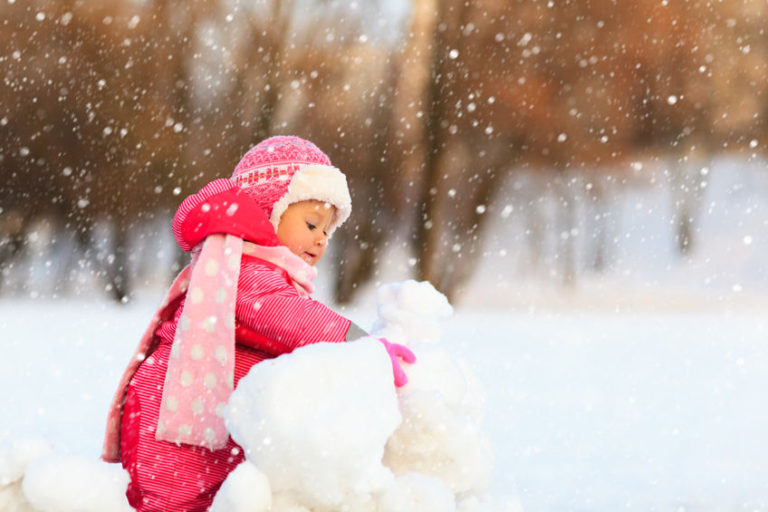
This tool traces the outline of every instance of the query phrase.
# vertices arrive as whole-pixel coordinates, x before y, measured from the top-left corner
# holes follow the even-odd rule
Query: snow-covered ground
[[[768,510],[768,410],[765,406],[765,391],[768,387],[768,317],[755,311],[725,312],[710,308],[671,313],[659,311],[617,313],[613,310],[529,312],[459,309],[444,328],[445,344],[453,354],[466,360],[484,385],[487,396],[486,427],[496,454],[494,496],[518,496],[525,511],[676,511]],[[58,452],[98,457],[106,409],[118,378],[156,304],[148,298],[123,307],[95,300],[36,301],[0,300],[0,330],[3,356],[0,361],[0,443],[37,436],[52,440]],[[350,310],[346,313],[364,324],[374,319],[370,311]]]
[[[444,348],[465,361],[485,386],[486,402],[485,426],[496,454],[493,496],[517,498],[527,512],[596,511],[768,511],[768,412],[764,394],[768,386],[768,180],[764,164],[718,161],[707,170],[708,185],[701,202],[695,253],[684,259],[674,253],[670,190],[664,187],[625,190],[610,201],[609,269],[600,276],[580,273],[575,288],[563,289],[556,275],[558,259],[553,241],[547,242],[539,270],[531,268],[521,211],[501,204],[487,210],[494,216],[482,265],[452,317],[443,326]],[[27,290],[0,298],[0,450],[15,440],[36,437],[52,440],[58,453],[96,458],[100,451],[106,409],[120,375],[163,292],[157,285],[141,289],[135,301],[121,307],[106,301],[98,291],[50,299],[43,280],[51,273],[33,271],[58,262],[41,250],[35,263],[17,268],[17,285],[25,275]],[[370,287],[354,305],[341,311],[361,325],[370,327],[377,316]],[[394,250],[378,278],[383,282],[407,279],[411,270],[407,256]],[[167,245],[151,242],[144,252],[156,256],[150,267],[167,268],[170,263]],[[329,271],[321,268],[317,297],[327,302],[330,286]],[[589,207],[578,210],[580,240],[587,240]]]

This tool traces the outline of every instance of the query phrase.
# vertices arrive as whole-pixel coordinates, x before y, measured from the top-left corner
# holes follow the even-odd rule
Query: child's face
[[[277,236],[279,241],[295,254],[311,265],[316,264],[324,253],[326,247],[328,234],[335,212],[335,207],[321,201],[309,200],[290,204],[281,217],[278,225]]]

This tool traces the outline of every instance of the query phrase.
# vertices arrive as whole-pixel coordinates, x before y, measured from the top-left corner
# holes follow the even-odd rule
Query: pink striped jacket
[[[236,341],[238,345],[248,347],[262,353],[264,357],[251,360],[254,364],[264,359],[275,357],[307,344],[319,342],[340,342],[366,334],[348,319],[336,313],[321,303],[311,299],[300,296],[286,271],[270,263],[243,253],[236,302]],[[172,340],[184,299],[189,279],[189,267],[186,267],[175,280],[160,307],[153,318],[121,379],[110,408],[102,457],[106,462],[120,462],[120,429],[122,410],[128,385],[141,364],[155,351],[162,339]],[[164,381],[158,380],[156,389],[161,389]]]

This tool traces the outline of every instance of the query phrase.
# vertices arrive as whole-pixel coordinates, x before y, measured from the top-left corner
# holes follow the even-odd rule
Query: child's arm
[[[316,342],[333,342],[350,341],[368,334],[349,320],[334,312],[319,302],[299,296],[297,290],[278,272],[256,265],[251,267],[246,263],[241,274],[236,305],[237,320],[241,323],[236,330],[237,342],[275,356],[290,352],[299,347]],[[416,357],[407,347],[380,338],[391,361],[395,387],[401,387],[409,381],[401,366],[400,359],[408,363],[415,363]]]
[[[293,286],[277,271],[259,263],[246,262],[241,272],[236,307],[236,317],[240,326],[237,333],[244,334],[251,330],[255,335],[239,335],[237,342],[274,355],[290,352],[299,347],[310,343],[321,342],[341,342],[365,336],[365,332],[348,319],[336,313],[318,301],[301,297]]]

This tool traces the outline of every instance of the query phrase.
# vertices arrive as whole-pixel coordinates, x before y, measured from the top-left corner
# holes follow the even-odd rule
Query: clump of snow
[[[419,282],[412,280],[408,280],[403,282],[383,285],[378,288],[376,294],[378,319],[374,324],[373,329],[377,336],[384,337],[394,342],[407,344],[415,342],[422,343],[439,341],[441,334],[441,321],[451,316],[453,310],[446,297],[440,293],[427,281]]]
[[[377,340],[364,339],[348,344],[321,343],[304,347],[288,355],[259,363],[240,382],[230,398],[226,412],[227,424],[233,439],[244,448],[247,459],[267,475],[273,492],[290,495],[296,503],[314,510],[335,510],[356,500],[369,501],[368,495],[380,491],[392,481],[393,475],[381,462],[386,441],[401,421],[392,380],[390,361],[385,349]]]
[[[370,337],[350,343],[311,345],[253,367],[231,396],[225,415],[232,437],[245,449],[246,462],[256,467],[270,482],[260,488],[272,488],[272,512],[321,512],[343,510],[358,512],[434,512],[475,512],[493,509],[486,495],[492,483],[492,450],[480,427],[485,402],[479,384],[463,363],[439,347],[440,323],[453,312],[448,300],[428,283],[406,282],[381,287],[377,294],[379,316],[374,329],[375,336],[411,346],[419,360],[413,365],[403,364],[410,383],[397,391],[393,385],[390,359],[380,343]],[[237,493],[238,504],[230,507],[235,512],[259,511],[261,505],[249,503],[247,494],[234,491],[240,484],[228,480],[239,478],[234,471],[222,488],[228,503],[235,503],[228,495]]]
[[[271,510],[272,504],[272,496],[268,478],[249,461],[244,461],[231,472],[217,493],[209,512],[267,512]]]
[[[0,510],[7,512],[34,512],[22,489],[22,479],[28,465],[36,460],[50,455],[53,451],[53,445],[45,439],[17,439],[9,446],[0,449]]]
[[[27,465],[22,484],[24,495],[36,512],[101,512],[107,510],[117,512],[129,512],[133,510],[129,505],[125,493],[130,478],[120,465],[107,463],[84,456],[66,456],[57,454],[37,459]]]
[[[17,439],[9,446],[0,449],[0,486],[4,486],[20,480],[23,476],[27,465],[33,461],[49,455],[53,453],[53,445],[47,440],[39,438],[28,438],[26,439]]]
[[[4,512],[98,512],[106,510],[118,512],[129,512],[133,509],[129,506],[125,493],[129,479],[128,475],[120,466],[81,456],[64,456],[55,453],[54,446],[46,439],[18,439],[9,446],[0,450],[0,509]]]

